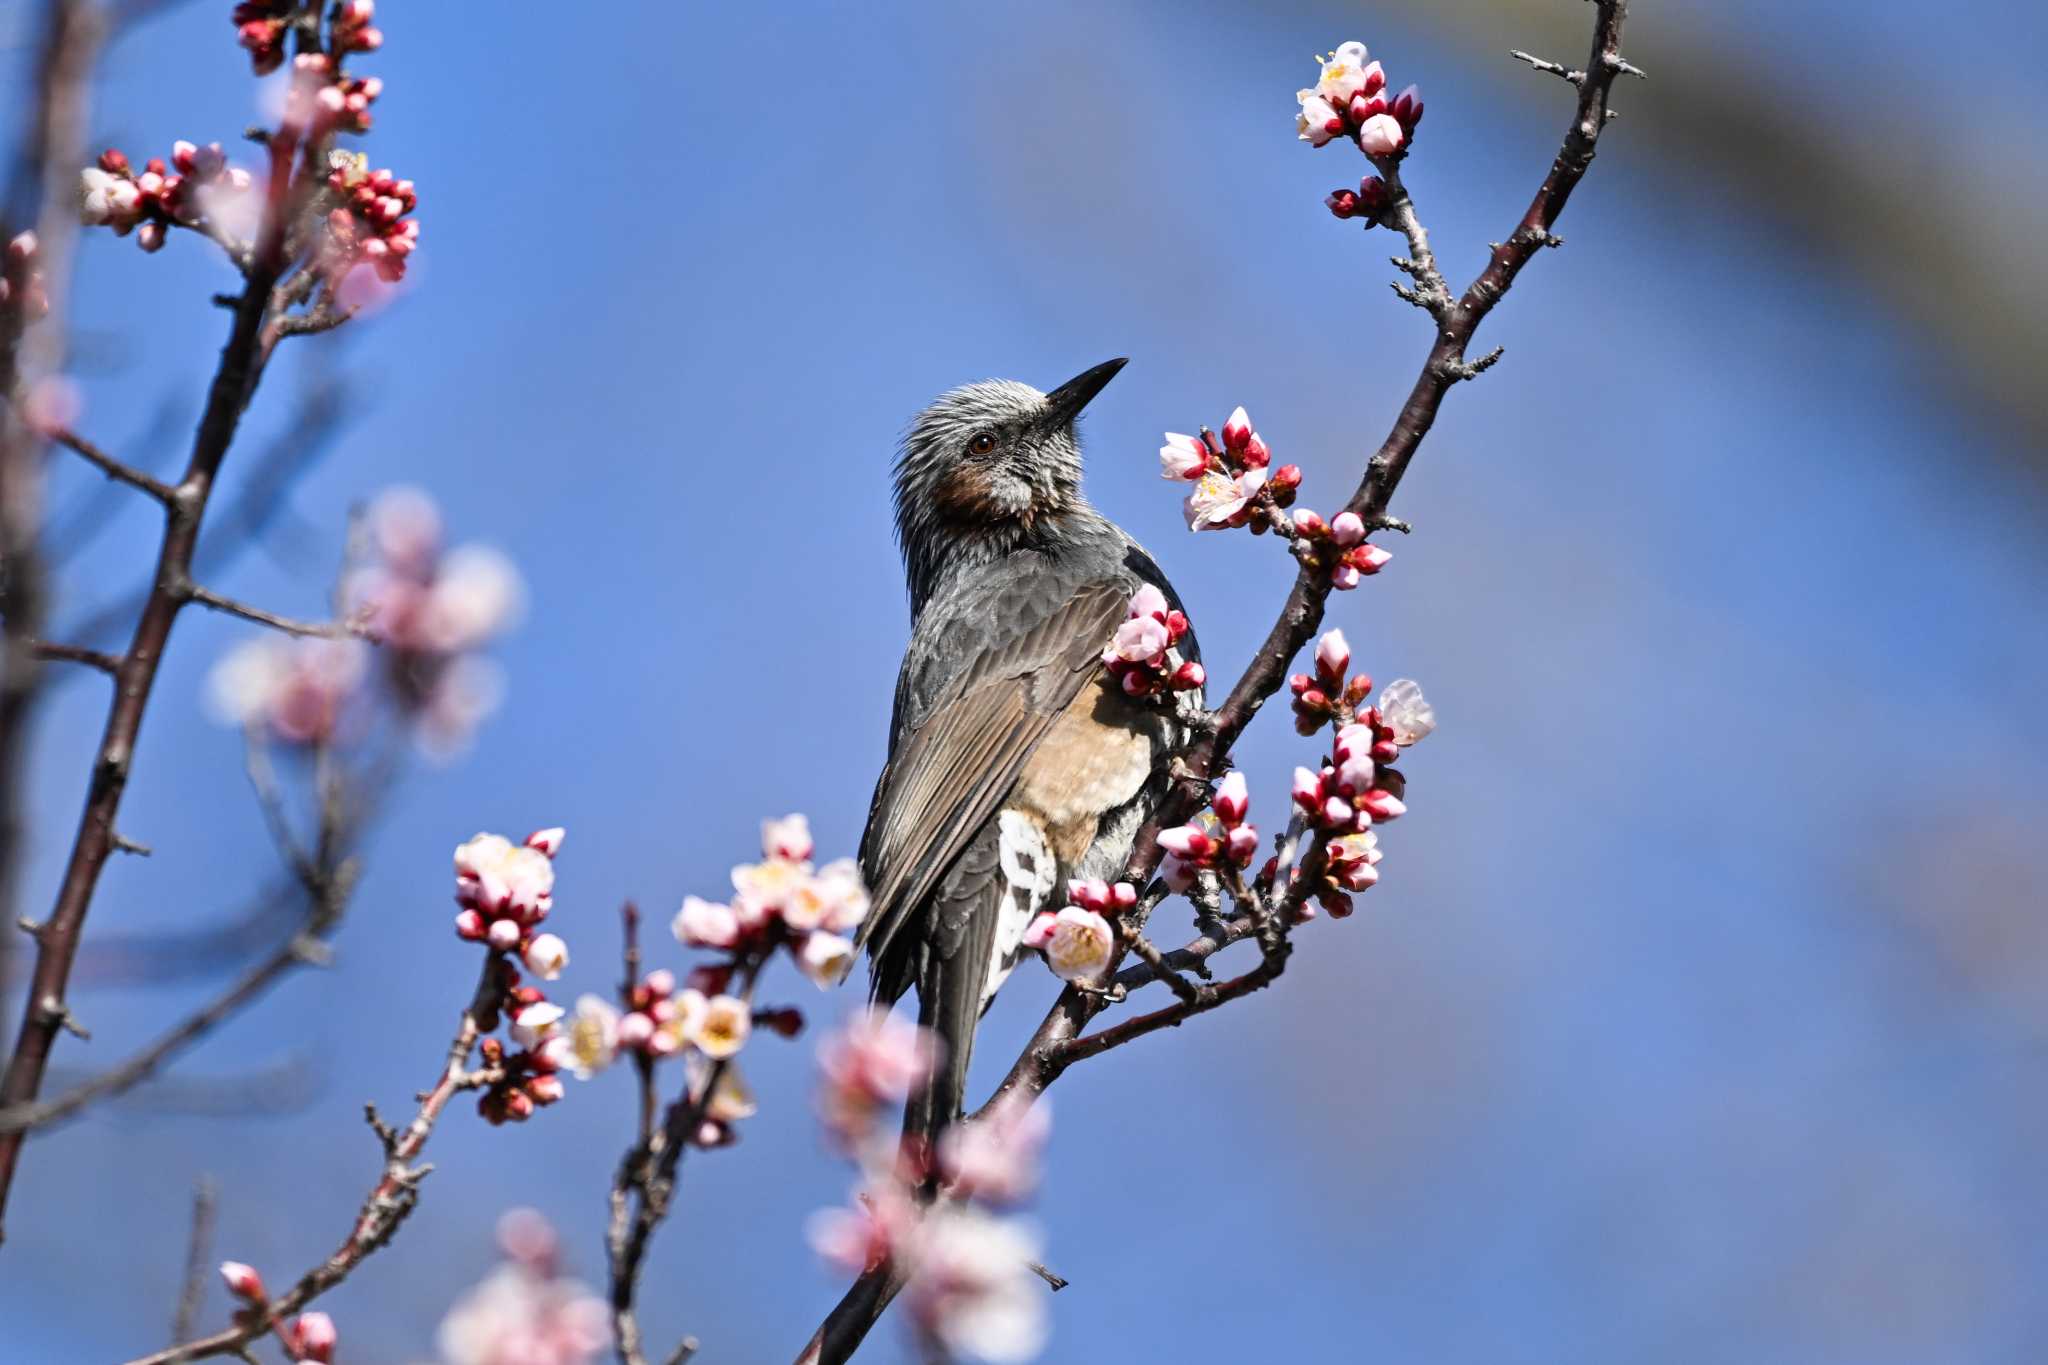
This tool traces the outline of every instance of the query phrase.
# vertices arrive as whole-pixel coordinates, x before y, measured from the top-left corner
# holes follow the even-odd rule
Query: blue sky
[[[1417,526],[1387,570],[1334,608],[1362,668],[1425,683],[1443,726],[1408,762],[1411,814],[1387,833],[1383,880],[1351,921],[1311,925],[1279,990],[1071,1074],[1055,1091],[1046,1259],[1067,1277],[1048,1360],[1097,1359],[1143,1315],[1160,1359],[2022,1361],[2041,1354],[2045,1111],[2035,1096],[2048,970],[2035,844],[2043,824],[2041,494],[1995,414],[1960,409],[1951,363],[1824,250],[1629,132],[1635,88],[1562,232],[1484,330],[1506,360],[1454,394],[1394,508]],[[1288,565],[1268,541],[1187,534],[1153,456],[1159,435],[1247,406],[1313,507],[1338,503],[1412,382],[1427,328],[1384,288],[1395,240],[1331,221],[1319,200],[1362,166],[1293,142],[1290,105],[1313,52],[1355,35],[1430,100],[1409,176],[1448,273],[1466,279],[1519,212],[1564,126],[1563,88],[1417,28],[1341,7],[644,7],[597,23],[392,5],[371,159],[419,182],[424,235],[411,289],[389,310],[280,362],[251,413],[245,455],[289,419],[302,374],[338,365],[358,411],[272,538],[218,585],[281,610],[318,614],[349,502],[409,481],[444,501],[456,535],[503,546],[529,578],[528,620],[500,652],[511,690],[468,758],[408,780],[384,820],[332,970],[293,981],[179,1068],[197,1078],[294,1065],[310,1097],[285,1113],[220,1120],[120,1104],[30,1147],[14,1203],[0,1309],[32,1360],[106,1359],[161,1345],[176,1291],[189,1186],[203,1172],[223,1182],[220,1250],[284,1277],[338,1241],[377,1165],[360,1104],[399,1108],[432,1068],[474,957],[447,932],[450,848],[477,830],[567,825],[555,922],[577,950],[570,993],[611,982],[621,898],[664,920],[684,893],[716,894],[764,814],[809,811],[824,855],[853,851],[882,746],[906,612],[886,506],[890,447],[910,413],[944,387],[997,374],[1048,386],[1112,354],[1134,358],[1087,418],[1090,495],[1152,549],[1189,603],[1216,676],[1233,677],[1284,595]],[[809,1122],[810,1044],[760,1040],[748,1056],[764,1109],[739,1147],[694,1164],[647,1285],[652,1338],[696,1332],[710,1362],[787,1357],[837,1294],[802,1243],[802,1218],[848,1186]],[[331,1302],[353,1360],[424,1360],[441,1310],[490,1264],[490,1222],[509,1203],[546,1209],[596,1280],[605,1188],[631,1119],[618,1075],[517,1130],[450,1116],[419,1217]],[[190,929],[229,914],[274,865],[230,735],[201,713],[205,670],[246,628],[189,615],[165,666],[122,824],[159,851],[111,866],[93,930]],[[133,445],[167,396],[189,420],[225,326],[205,300],[230,274],[189,239],[152,258],[108,237],[85,244],[76,316],[89,432],[139,461],[181,459],[180,440]],[[225,21],[183,6],[112,53],[96,136],[140,154],[236,133],[256,108]],[[36,841],[24,908],[47,901],[67,842],[104,693],[87,678],[47,708],[32,775]],[[1838,111],[1885,48],[1755,4],[1723,20],[1825,71],[1798,99]],[[207,993],[191,981],[80,997],[95,1044],[63,1046],[68,1067],[116,1057]],[[62,604],[81,613],[144,572],[153,519],[136,506],[71,557]],[[1992,6],[1969,20],[1977,107],[2022,111],[2026,15]],[[1306,746],[1273,716],[1239,750],[1268,823]],[[1055,985],[1020,971],[976,1057],[992,1082]],[[1646,68],[1687,60],[1683,31],[1646,12],[1636,50]],[[770,989],[828,1020],[847,1005],[784,973]],[[1880,5],[1892,42],[1925,21]],[[92,486],[60,465],[59,506]]]

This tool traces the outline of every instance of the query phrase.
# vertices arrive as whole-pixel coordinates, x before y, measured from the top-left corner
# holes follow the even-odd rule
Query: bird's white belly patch
[[[1035,915],[1050,905],[1057,876],[1056,860],[1037,821],[1027,814],[1007,809],[999,813],[999,863],[1006,884],[994,938],[991,967],[984,990],[981,1008],[985,1009],[1020,957],[1023,936]]]

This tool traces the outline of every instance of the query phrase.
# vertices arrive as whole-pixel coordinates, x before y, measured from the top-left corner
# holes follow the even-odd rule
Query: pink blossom
[[[1053,933],[1044,950],[1046,961],[1056,975],[1069,982],[1091,977],[1105,969],[1113,955],[1114,935],[1108,921],[1101,914],[1068,905],[1058,912]]]
[[[1366,533],[1362,518],[1355,512],[1343,511],[1330,520],[1330,532],[1332,540],[1341,547],[1349,547],[1363,540]]]
[[[851,969],[858,956],[853,941],[819,928],[806,935],[797,949],[798,966],[820,989],[828,989],[840,983]]]
[[[1049,910],[1040,912],[1029,922],[1021,939],[1021,947],[1032,950],[1042,950],[1050,942],[1057,925],[1057,913]]]
[[[1324,797],[1323,778],[1316,772],[1304,767],[1297,766],[1294,771],[1291,799],[1304,810],[1313,813],[1321,807]]]
[[[491,922],[485,936],[486,940],[492,948],[499,951],[508,952],[516,948],[523,935],[523,930],[517,922],[507,919],[498,919]]]
[[[1206,860],[1215,851],[1215,841],[1203,830],[1196,825],[1190,824],[1164,830],[1158,836],[1158,843],[1165,850],[1177,856],[1199,862]]]
[[[808,861],[812,856],[814,845],[806,816],[800,814],[792,814],[779,819],[762,822],[762,846],[764,857],[798,863]]]
[[[514,1041],[524,1048],[534,1048],[554,1033],[566,1013],[560,1006],[546,1000],[521,1007],[513,1017],[510,1033]]]
[[[629,1050],[639,1050],[648,1046],[656,1032],[655,1022],[647,1013],[635,1011],[623,1015],[617,1026],[616,1039],[618,1047]]]
[[[1212,456],[1206,444],[1198,438],[1179,433],[1168,432],[1159,452],[1163,478],[1176,481],[1191,481],[1197,479],[1211,467]]]
[[[1378,113],[1365,120],[1358,134],[1360,147],[1369,157],[1389,157],[1402,146],[1406,139],[1406,134],[1400,122],[1390,114]]]
[[[1317,86],[1318,93],[1340,108],[1355,94],[1364,92],[1372,76],[1378,72],[1379,63],[1367,65],[1368,51],[1364,43],[1352,41],[1341,44],[1322,64]]]
[[[852,1016],[843,1027],[826,1036],[819,1045],[818,1056],[823,1081],[819,1097],[820,1116],[829,1130],[846,1145],[853,1146],[873,1127],[880,1107],[901,1102],[937,1061],[939,1043],[929,1032],[877,1008]]]
[[[488,915],[507,916],[528,925],[544,918],[551,907],[555,872],[551,858],[538,848],[514,845],[501,835],[479,833],[456,849],[454,862],[457,879],[456,901]]]
[[[1168,634],[1165,625],[1153,617],[1148,616],[1127,620],[1116,632],[1112,646],[1116,656],[1128,662],[1137,663],[1149,662],[1161,656],[1168,646]]]
[[[686,896],[671,925],[674,936],[686,946],[724,948],[734,946],[740,935],[739,919],[731,906],[706,901],[695,896]]]
[[[707,1056],[719,1061],[733,1056],[743,1047],[751,1031],[752,1009],[745,1000],[729,995],[719,995],[707,1000],[702,1018],[698,1023],[691,1040]]]
[[[1375,788],[1361,795],[1358,801],[1359,809],[1370,816],[1373,821],[1381,823],[1395,819],[1406,812],[1405,803],[1387,790]]]
[[[437,1331],[436,1345],[444,1365],[594,1365],[610,1345],[609,1314],[604,1301],[579,1282],[557,1278],[549,1271],[509,1262],[498,1267],[454,1304]]]
[[[566,830],[562,827],[552,827],[535,831],[528,835],[525,841],[525,846],[540,852],[552,860],[557,856],[566,837]]]
[[[360,640],[286,639],[266,634],[242,644],[224,656],[208,676],[209,696],[216,715],[228,722],[261,729],[284,743],[311,744],[332,739],[365,675],[368,657]]]
[[[1308,142],[1315,147],[1322,147],[1343,131],[1344,121],[1335,107],[1313,90],[1305,89],[1297,93],[1298,110],[1297,121],[1297,139]]]
[[[1242,405],[1235,408],[1225,422],[1221,434],[1226,449],[1234,454],[1243,454],[1252,439],[1253,431],[1248,414]]]
[[[1267,480],[1265,471],[1254,469],[1233,477],[1211,471],[1200,478],[1184,503],[1184,512],[1190,530],[1221,529],[1234,523]]]
[[[975,1199],[990,1204],[1017,1204],[1028,1198],[1038,1185],[1040,1158],[1050,1131],[1050,1107],[1045,1101],[1033,1104],[1012,1092],[997,1102],[987,1118],[955,1125],[942,1134],[938,1151],[939,1167],[955,1197]]]
[[[807,1223],[807,1239],[822,1258],[849,1274],[860,1275],[878,1267],[914,1236],[918,1223],[918,1213],[898,1186],[892,1184],[879,1190],[857,1193],[850,1208],[819,1210]]]
[[[1036,1238],[1017,1220],[998,1219],[970,1207],[943,1206],[929,1213],[916,1234],[912,1279],[906,1291],[907,1306],[915,1321],[950,1352],[992,1362],[1025,1361],[1036,1355],[1044,1341],[1046,1295],[1030,1268],[1038,1253]]]

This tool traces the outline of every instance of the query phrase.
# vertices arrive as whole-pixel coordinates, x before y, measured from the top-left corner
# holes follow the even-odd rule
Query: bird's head
[[[1093,367],[1047,393],[1018,381],[994,380],[965,385],[941,396],[916,417],[905,435],[895,469],[897,533],[910,575],[914,607],[939,568],[960,549],[1005,552],[1084,504],[1080,495],[1081,457],[1074,423],[1080,412],[1127,362],[1120,357]]]

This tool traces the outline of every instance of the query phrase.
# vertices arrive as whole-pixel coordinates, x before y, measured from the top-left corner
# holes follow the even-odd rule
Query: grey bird
[[[1179,599],[1149,554],[1083,497],[1075,418],[1127,362],[1114,358],[1045,393],[1017,381],[982,381],[945,394],[914,419],[895,467],[896,528],[908,582],[913,629],[896,690],[887,764],[878,781],[859,857],[873,905],[859,936],[872,958],[872,996],[886,1007],[916,987],[919,1019],[944,1045],[941,1064],[906,1106],[905,1139],[924,1154],[960,1114],[979,1019],[1022,953],[1021,938],[1037,912],[1063,905],[1069,877],[1118,877],[1136,834],[1167,786],[1169,761],[1188,739],[1187,717],[1202,706],[1199,690],[1151,698],[1128,697],[1100,661],[1138,588],[1151,583],[1179,610]],[[1183,659],[1199,658],[1191,632],[1178,645]]]

